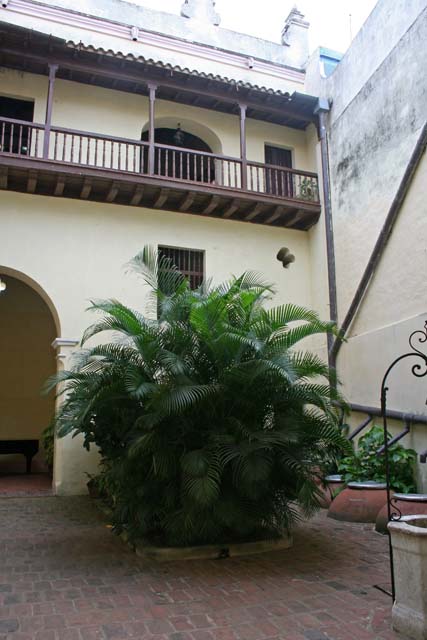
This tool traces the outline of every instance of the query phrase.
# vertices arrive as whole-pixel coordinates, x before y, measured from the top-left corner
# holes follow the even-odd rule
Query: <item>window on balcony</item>
[[[159,245],[158,248],[159,257],[163,256],[169,259],[174,266],[186,277],[189,279],[191,289],[197,289],[203,283],[204,277],[204,251],[200,250],[179,248]]]
[[[2,134],[0,142],[0,151],[8,153],[17,153],[27,155],[29,148],[29,128],[18,124],[8,123],[2,129]],[[0,96],[0,117],[15,120],[33,122],[34,112],[34,101],[16,99],[10,97]]]

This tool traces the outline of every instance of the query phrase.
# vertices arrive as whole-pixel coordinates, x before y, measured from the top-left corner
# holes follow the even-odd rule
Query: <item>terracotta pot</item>
[[[98,499],[100,496],[99,490],[96,483],[94,479],[90,479],[87,483],[87,487],[88,491],[90,497],[94,499]]]
[[[394,506],[403,516],[412,515],[427,515],[427,494],[406,494],[394,493],[392,499],[392,513]],[[375,528],[377,532],[384,534],[388,533],[387,532],[388,516],[386,503],[380,511],[377,516]]]
[[[375,523],[378,513],[387,501],[386,483],[380,483],[372,481],[366,482],[351,482],[347,486],[332,502],[328,511],[328,516],[337,520],[352,522],[368,523],[370,522]]]
[[[334,474],[325,477],[322,485],[323,495],[320,501],[322,508],[328,508],[333,500],[341,489],[345,486],[345,483],[342,475]]]
[[[427,518],[421,514],[414,516],[405,516],[400,522],[390,522],[388,526],[390,532],[393,551],[395,584],[395,600],[392,610],[392,627],[401,634],[403,638],[410,638],[414,640],[427,640],[427,600],[426,595],[427,573]]]

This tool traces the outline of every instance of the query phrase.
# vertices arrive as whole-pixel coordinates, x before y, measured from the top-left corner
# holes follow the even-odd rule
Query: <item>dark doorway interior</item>
[[[21,125],[9,123],[5,123],[2,128],[2,134],[0,144],[0,151],[11,153],[27,154],[29,150],[29,128]],[[8,97],[0,96],[0,117],[29,122],[33,122],[34,114],[34,101],[22,100]]]
[[[155,128],[155,143],[175,147],[176,150],[160,148],[155,148],[155,160],[154,173],[157,175],[185,180],[213,183],[215,179],[215,165],[213,157],[191,153],[191,150],[212,153],[212,149],[200,138],[182,130],[178,127],[177,129]],[[141,161],[143,172],[147,172],[148,162],[148,149],[145,147]],[[141,136],[141,141],[148,141],[148,131],[144,131]]]
[[[266,192],[275,195],[287,197],[292,197],[293,193],[293,187],[291,174],[283,172],[277,169],[271,168],[266,168]],[[292,168],[292,154],[290,150],[270,145],[265,145],[265,163],[268,165],[274,165],[275,167]]]

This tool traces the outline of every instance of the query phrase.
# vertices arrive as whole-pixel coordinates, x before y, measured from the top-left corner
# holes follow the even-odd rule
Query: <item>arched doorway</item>
[[[176,128],[162,127],[156,128],[154,137],[156,145],[164,145],[164,147],[155,146],[154,171],[155,175],[177,179],[207,183],[215,183],[215,159],[209,155],[213,153],[211,147],[200,137],[183,129],[179,122]],[[148,149],[145,148],[142,166],[148,167]],[[141,140],[147,142],[149,135],[148,131],[142,131]],[[193,151],[202,153],[191,153]],[[166,148],[173,147],[173,149]]]
[[[56,357],[51,345],[57,334],[58,327],[46,301],[32,286],[0,269],[0,277],[6,288],[0,294],[0,493],[34,493],[49,491],[51,484],[48,463],[43,441],[43,431],[51,422],[55,409],[55,399],[51,393],[48,397],[41,394],[42,387],[47,378],[56,372]],[[26,473],[29,460],[31,460],[31,474]]]

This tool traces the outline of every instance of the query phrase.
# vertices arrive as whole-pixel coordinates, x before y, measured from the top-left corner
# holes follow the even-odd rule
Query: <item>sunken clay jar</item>
[[[371,481],[365,482],[350,482],[347,486],[332,502],[328,511],[328,517],[343,521],[365,523],[375,523],[378,514],[387,501],[387,497],[386,484]]]
[[[403,516],[416,515],[423,515],[427,516],[427,494],[406,494],[394,493],[392,499],[391,511],[397,513],[399,516],[399,511]],[[383,534],[387,533],[388,512],[386,503],[378,513],[375,526],[376,531]]]

